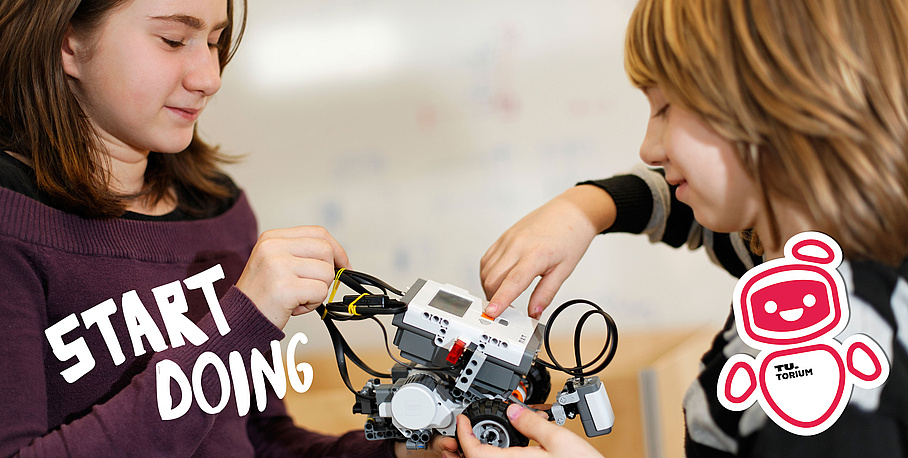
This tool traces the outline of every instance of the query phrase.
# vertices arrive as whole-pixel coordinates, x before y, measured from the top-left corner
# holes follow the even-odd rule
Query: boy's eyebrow
[[[183,14],[172,14],[174,15],[160,16],[151,16],[150,19],[171,22],[175,22],[183,24],[195,30],[203,30],[207,27],[205,21],[194,16]],[[211,30],[218,30],[226,28],[229,24],[229,19],[221,22],[214,26]]]

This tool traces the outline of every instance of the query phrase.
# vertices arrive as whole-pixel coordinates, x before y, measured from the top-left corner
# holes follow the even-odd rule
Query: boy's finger
[[[557,425],[548,422],[546,418],[517,404],[511,404],[506,411],[512,426],[527,437],[532,439],[539,443],[543,448],[550,448],[554,445],[554,441],[559,432],[562,431]]]
[[[485,310],[485,314],[493,318],[497,318],[514,300],[528,288],[535,278],[535,276],[528,273],[524,272],[525,266],[518,264],[511,269],[502,281],[498,289],[492,297],[489,304]]]
[[[475,450],[482,444],[477,437],[473,434],[472,427],[468,418],[464,415],[458,415],[457,422],[456,435],[461,449],[466,455]]]

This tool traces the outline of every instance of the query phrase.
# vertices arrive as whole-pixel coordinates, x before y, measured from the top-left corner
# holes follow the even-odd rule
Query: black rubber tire
[[[526,398],[523,402],[528,405],[539,404],[545,404],[551,391],[551,377],[547,368],[543,366],[538,362],[534,362],[527,374],[526,379]]]
[[[529,440],[512,426],[507,418],[506,412],[508,404],[497,400],[482,400],[470,404],[463,412],[470,420],[473,427],[474,435],[483,443],[494,445],[503,448],[528,445]]]

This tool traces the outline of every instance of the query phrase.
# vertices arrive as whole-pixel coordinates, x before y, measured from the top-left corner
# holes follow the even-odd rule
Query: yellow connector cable
[[[357,315],[356,310],[355,304],[363,297],[369,294],[367,293],[363,293],[348,305],[348,313],[351,315]]]
[[[344,270],[347,270],[344,268],[342,268],[337,271],[333,284],[331,293],[328,299],[328,303],[333,302],[334,297],[339,287],[340,281],[340,277]]]

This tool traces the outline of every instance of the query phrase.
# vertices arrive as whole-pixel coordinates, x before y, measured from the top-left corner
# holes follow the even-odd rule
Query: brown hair
[[[129,199],[144,197],[154,204],[166,197],[171,189],[193,198],[179,203],[189,214],[196,210],[192,203],[206,199],[228,197],[229,191],[218,177],[218,165],[231,160],[200,139],[196,130],[188,147],[179,154],[150,153],[146,173],[146,189],[138,196],[118,195],[109,190],[106,159],[96,133],[69,86],[63,68],[61,50],[65,32],[71,26],[80,33],[89,34],[100,26],[112,9],[130,0],[4,0],[0,5],[0,148],[16,152],[30,159],[36,173],[39,188],[54,200],[56,206],[86,217],[114,217],[123,214]],[[220,36],[218,57],[222,70],[236,50],[245,28],[246,4],[244,0],[240,22],[233,21],[233,0],[227,0],[229,24]]]
[[[837,240],[847,257],[871,259],[897,265],[908,256],[908,17],[907,2],[880,0],[735,0],[641,0],[633,14],[627,33],[625,65],[630,80],[640,88],[658,84],[674,99],[698,113],[715,131],[738,145],[742,162],[759,187],[775,234],[760,234],[778,244],[779,232],[770,203],[770,195],[801,203],[822,231]]]

